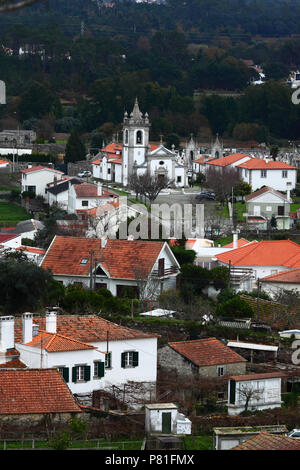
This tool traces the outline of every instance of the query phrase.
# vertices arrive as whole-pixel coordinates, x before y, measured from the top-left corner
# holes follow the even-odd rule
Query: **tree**
[[[57,96],[51,89],[49,85],[45,83],[41,83],[34,81],[30,85],[24,92],[21,96],[21,100],[19,106],[19,112],[21,120],[26,120],[32,118],[41,118],[48,114],[52,114],[58,118],[62,116],[62,110],[60,102]]]
[[[232,191],[235,187],[241,183],[241,178],[236,168],[232,167],[225,167],[221,169],[216,168],[210,165],[206,173],[206,181],[205,185],[214,191],[216,196],[216,199],[224,203],[231,195]]]
[[[156,178],[147,171],[145,174],[139,175],[133,174],[129,179],[129,185],[131,189],[135,191],[137,195],[142,195],[146,197],[151,203],[155,201],[159,194],[162,190],[169,187],[173,184],[173,180],[171,180],[166,176],[164,175],[161,177]]]
[[[242,181],[235,186],[234,191],[234,195],[239,196],[240,196],[244,199],[245,196],[251,194],[252,190],[252,188],[250,184],[246,182]]]
[[[253,310],[249,303],[237,295],[232,298],[228,300],[221,304],[218,304],[215,312],[217,316],[222,317],[226,317],[232,319],[247,318],[251,318],[254,314]]]
[[[180,139],[178,135],[174,133],[173,133],[166,135],[166,139],[165,143],[166,147],[170,149],[174,145],[175,148],[178,149],[179,149],[180,145]]]
[[[258,389],[254,388],[254,386],[250,384],[240,384],[239,387],[239,391],[240,401],[244,401],[244,412],[247,412],[251,400],[258,401],[261,399],[264,391],[264,389]]]
[[[18,260],[12,258],[6,259],[0,259],[0,289],[2,293],[0,301],[0,308],[6,313],[16,313],[35,310],[43,304],[47,298],[48,292],[48,288],[52,280],[52,276],[46,271],[30,261]]]
[[[66,146],[65,159],[64,158],[65,163],[75,163],[73,162],[84,160],[86,156],[86,150],[84,145],[77,130],[74,129],[71,133]]]

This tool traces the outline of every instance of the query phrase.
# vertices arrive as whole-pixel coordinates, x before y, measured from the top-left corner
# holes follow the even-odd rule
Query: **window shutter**
[[[76,372],[77,368],[76,367],[72,367],[72,382],[76,382]]]
[[[121,353],[121,367],[124,368],[125,368],[125,353]]]
[[[98,362],[98,377],[100,377],[100,378],[104,376],[104,369],[105,363],[103,362]]]
[[[107,356],[106,361],[107,359],[107,368],[111,368],[111,353],[108,353]]]
[[[90,366],[84,366],[84,379],[85,381],[89,381],[90,379],[90,368],[91,370]]]
[[[66,383],[67,382],[68,384],[69,380],[69,368],[64,367],[63,369],[63,373],[62,375]]]
[[[138,366],[139,357],[139,353],[135,351],[133,353],[133,366],[136,367]]]

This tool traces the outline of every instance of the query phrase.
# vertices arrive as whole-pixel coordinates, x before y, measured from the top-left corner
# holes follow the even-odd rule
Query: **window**
[[[261,178],[266,178],[267,176],[267,170],[261,170]]]
[[[111,169],[109,167],[107,171],[108,171],[108,174],[111,174]]]
[[[160,277],[164,276],[165,272],[165,262],[164,258],[160,258],[158,261],[158,276]]]
[[[129,143],[128,142],[128,130],[126,130],[125,133],[125,144]]]
[[[288,171],[286,170],[282,170],[282,178],[287,178],[288,174]]]
[[[65,381],[65,382],[69,382],[69,368],[63,366],[59,366],[58,369],[59,373],[61,374]]]
[[[223,392],[218,392],[217,396],[218,400],[223,400],[225,397],[225,393]]]
[[[86,382],[90,380],[90,371],[91,367],[87,365],[77,365],[72,368],[72,380],[75,384],[77,382],[81,382],[85,381]]]
[[[82,203],[83,208],[85,205],[85,207],[88,206],[88,201],[87,200],[83,200]]]
[[[136,144],[142,144],[143,142],[143,138],[142,131],[140,130],[138,130],[136,134]]]
[[[138,357],[139,353],[135,351],[128,351],[121,354],[121,366],[122,368],[126,368],[137,367],[138,365]]]
[[[225,372],[225,367],[223,366],[218,366],[217,369],[217,374],[220,378],[220,376],[224,376]]]
[[[181,181],[181,176],[177,176],[177,183],[180,183]]]
[[[88,258],[84,258],[82,259],[80,264],[83,265],[84,265],[88,263]]]
[[[110,369],[111,367],[111,352],[107,352],[109,353],[106,353],[105,360],[105,368]]]
[[[95,363],[94,361],[94,365],[93,376],[96,378],[100,378],[104,376],[104,362],[100,361],[96,361]]]

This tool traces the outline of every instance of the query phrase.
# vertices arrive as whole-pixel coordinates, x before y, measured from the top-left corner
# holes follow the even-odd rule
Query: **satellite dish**
[[[2,105],[6,104],[6,87],[5,82],[0,80],[0,105]]]

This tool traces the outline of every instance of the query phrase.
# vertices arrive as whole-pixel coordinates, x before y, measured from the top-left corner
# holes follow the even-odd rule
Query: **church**
[[[147,113],[143,115],[139,107],[137,98],[130,116],[126,111],[124,114],[123,124],[122,128],[123,134],[123,143],[112,143],[103,148],[96,156],[96,160],[92,161],[93,173],[93,177],[108,182],[121,184],[125,187],[129,185],[130,177],[135,174],[140,175],[144,174],[148,172],[152,177],[159,178],[165,177],[172,182],[174,186],[182,188],[188,186],[189,165],[185,157],[185,152],[181,155],[175,150],[174,145],[171,150],[166,148],[161,142],[159,145],[153,145],[149,143],[149,136],[150,124],[149,117]]]

